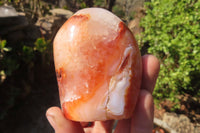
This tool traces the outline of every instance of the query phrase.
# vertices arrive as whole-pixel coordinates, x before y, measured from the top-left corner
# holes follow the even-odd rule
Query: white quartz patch
[[[74,14],[77,15],[88,15],[88,13],[90,17],[87,23],[87,31],[88,37],[92,37],[90,38],[92,41],[93,37],[99,38],[98,39],[98,41],[100,37],[102,42],[103,41],[106,45],[106,42],[109,42],[113,40],[118,36],[119,24],[121,22],[122,22],[117,16],[110,12],[104,9],[100,8],[84,8],[86,9],[79,10],[79,11]],[[96,39],[95,41],[97,41]]]
[[[112,114],[117,115],[122,115],[124,111],[125,101],[125,94],[127,89],[130,85],[130,77],[129,76],[123,77],[121,77],[123,78],[118,81],[112,78],[111,81],[113,83],[111,83],[113,88],[108,88],[113,90],[109,92],[109,100],[107,106],[107,110],[111,112]],[[127,72],[126,76],[128,74]],[[114,80],[116,81],[112,81]]]
[[[131,73],[132,75],[131,68],[132,62],[133,48],[131,47],[129,47],[125,49],[124,54],[124,59],[122,60],[122,64],[129,53],[130,55],[128,61],[128,63],[124,69],[121,73],[118,73],[111,78],[109,86],[108,100],[107,105],[107,111],[113,114],[114,115],[122,115],[124,113],[125,101],[125,97],[127,89],[130,87],[131,81]],[[121,66],[120,64],[119,68],[119,70]]]

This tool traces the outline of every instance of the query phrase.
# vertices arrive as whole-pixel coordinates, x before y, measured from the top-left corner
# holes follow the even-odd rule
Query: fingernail
[[[47,118],[49,122],[54,129],[55,131],[56,126],[55,121],[53,117],[54,116],[46,115]]]

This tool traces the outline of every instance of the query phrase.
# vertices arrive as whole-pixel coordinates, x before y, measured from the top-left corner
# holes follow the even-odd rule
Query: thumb
[[[131,129],[131,133],[152,133],[153,126],[154,110],[153,98],[151,94],[151,93],[146,90],[142,89],[140,93],[140,94],[137,105],[136,104],[136,109],[134,113],[132,118]]]
[[[71,121],[65,118],[60,108],[56,107],[52,107],[48,109],[46,113],[46,116],[49,122],[54,129],[56,133],[82,133],[84,132],[82,126],[81,128],[81,124],[78,122]]]

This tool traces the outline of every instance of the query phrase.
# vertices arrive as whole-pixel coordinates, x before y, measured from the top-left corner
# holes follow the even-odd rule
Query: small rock
[[[58,8],[50,10],[50,14],[51,13],[55,16],[65,16],[67,19],[73,15],[73,12],[69,10],[66,10],[61,8]]]
[[[166,113],[168,112],[164,113],[163,120],[163,121],[167,123],[168,125],[169,126],[174,129],[177,125],[178,123],[179,125],[178,121],[179,121],[178,117],[176,113]]]
[[[2,20],[4,23],[1,22],[0,25],[1,26],[3,27],[0,29],[0,35],[8,34],[9,33],[17,30],[21,30],[27,27],[28,26],[28,22],[25,16],[17,16],[19,17],[11,18],[10,17],[3,19],[5,18],[1,18],[0,21]],[[12,23],[9,23],[10,22]]]
[[[136,8],[135,11],[134,19],[129,22],[128,25],[128,26],[133,33],[135,35],[140,34],[143,30],[140,26],[141,17],[142,19],[145,15],[145,12],[143,7],[140,6]]]
[[[190,121],[190,120],[187,116],[183,115],[178,116],[176,113],[165,113],[163,117],[163,121],[167,123],[167,125],[171,127],[173,129],[179,133],[189,133],[189,132],[193,133],[194,131],[194,126]]]
[[[42,34],[44,36],[49,39],[52,39],[54,37],[58,30],[63,24],[67,19],[66,17],[52,16],[48,16],[40,18],[39,18],[35,25],[39,27]]]
[[[142,28],[140,26],[140,19],[138,18],[133,19],[135,20],[130,21],[128,25],[129,29],[133,32],[134,35],[140,34],[142,32]]]
[[[9,17],[18,16],[18,14],[15,9],[14,7],[10,6],[6,5],[8,6],[4,5],[6,6],[0,6],[0,17]]]
[[[4,35],[14,32],[18,30],[21,30],[28,26],[28,22],[25,16],[25,14],[16,12],[15,8],[14,8],[11,6],[1,6],[0,9],[0,35]]]

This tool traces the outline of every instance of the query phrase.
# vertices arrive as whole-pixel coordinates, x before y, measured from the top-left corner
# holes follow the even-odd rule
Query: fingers
[[[132,119],[128,119],[122,120],[119,121],[117,126],[115,130],[115,133],[152,133],[153,125],[153,121],[154,115],[153,117],[154,109],[153,98],[151,94],[151,93],[146,90],[142,89],[139,96],[138,102],[135,109],[134,113],[132,117]]]
[[[144,55],[142,58],[143,68],[142,83],[141,89],[145,89],[149,91],[151,93],[152,93],[155,86],[157,77],[158,77],[160,66],[159,60],[154,56],[152,55]]]
[[[143,67],[143,73],[142,84],[140,93],[137,105],[132,118],[131,127],[131,133],[151,133],[153,128],[154,109],[154,107],[152,93],[154,89],[159,72],[160,66],[160,64],[158,60],[155,56],[151,55],[146,55],[142,57]]]
[[[106,121],[96,121],[94,126],[93,131],[94,133],[98,133],[100,131],[104,133],[111,133],[112,131],[113,126],[114,122],[113,120],[108,120]]]
[[[130,133],[131,125],[131,119],[125,119],[123,120],[119,120],[117,124],[117,126],[114,133]]]
[[[66,119],[63,114],[61,110],[59,109],[61,108],[56,107],[52,107],[48,109],[46,113],[46,116],[49,122],[54,129],[56,133],[82,133],[84,132],[79,122],[74,122]]]
[[[151,93],[146,90],[142,89],[140,93],[140,94],[137,105],[132,118],[131,127],[131,133],[152,133],[153,125],[153,117],[154,109],[153,98],[151,94]]]
[[[155,86],[159,71],[160,67],[160,65],[158,60],[155,56],[151,55],[146,55],[142,57],[143,70],[142,81],[141,89],[138,100],[132,119],[122,120],[119,121],[115,131],[115,133],[130,133],[129,129],[130,131],[131,129],[131,133],[138,133],[143,132],[145,133],[152,132],[153,126],[153,112],[154,108],[152,95],[151,95]]]

